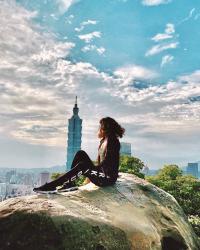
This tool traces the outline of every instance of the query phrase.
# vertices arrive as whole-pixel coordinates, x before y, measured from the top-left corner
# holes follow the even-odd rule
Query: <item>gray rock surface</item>
[[[91,183],[78,188],[80,190],[59,194],[26,196],[9,199],[0,203],[0,249],[3,250],[41,250],[62,250],[67,249],[84,250],[110,250],[114,249],[119,250],[123,249],[144,250],[154,249],[173,250],[180,250],[185,249],[196,250],[200,249],[198,240],[187,220],[186,216],[176,201],[172,196],[148,182],[130,174],[120,173],[120,177],[117,181],[115,185],[108,187],[98,187]]]

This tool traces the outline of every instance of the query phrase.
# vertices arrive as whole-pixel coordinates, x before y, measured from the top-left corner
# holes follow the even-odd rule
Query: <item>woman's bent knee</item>
[[[78,154],[88,154],[83,150],[79,150],[75,153]]]
[[[80,151],[77,151],[76,156],[78,154],[80,156],[85,158],[86,159],[90,159],[90,158],[86,152],[87,151],[82,150],[78,150]]]

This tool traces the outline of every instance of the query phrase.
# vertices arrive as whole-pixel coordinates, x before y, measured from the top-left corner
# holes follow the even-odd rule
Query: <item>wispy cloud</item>
[[[89,52],[94,51],[98,53],[99,55],[103,55],[105,53],[106,49],[102,46],[99,47],[94,44],[91,44],[92,41],[97,38],[101,38],[102,33],[99,31],[94,31],[86,34],[82,34],[78,35],[79,39],[84,41],[86,44],[81,50],[84,52]],[[84,30],[86,26],[91,25],[96,25],[97,23],[97,21],[95,20],[88,20],[83,22],[79,25],[81,26],[76,28],[75,29],[76,32],[80,32]]]
[[[177,25],[181,25],[180,24],[187,21],[193,17],[193,13],[195,12],[195,8],[192,8],[189,13],[188,16],[183,19],[179,22],[178,23]],[[197,19],[197,15],[196,14],[194,18]]]
[[[167,4],[173,1],[171,0],[142,0],[142,4],[148,6],[155,6],[163,4]]]
[[[120,78],[121,80],[120,86],[121,85],[129,85],[132,81],[137,79],[148,80],[153,79],[157,77],[158,77],[158,73],[154,71],[149,69],[142,66],[136,65],[129,65],[122,67],[118,68],[114,71],[114,75]]]
[[[165,32],[166,34],[170,34],[175,33],[175,31],[174,24],[170,23],[169,22],[166,26]]]
[[[72,5],[80,1],[81,0],[56,0],[59,7],[59,11],[61,15],[62,14],[66,12]]]
[[[153,41],[158,42],[164,40],[169,39],[173,37],[172,35],[163,33],[160,33],[151,38]]]
[[[79,39],[85,41],[86,43],[90,43],[92,41],[96,38],[100,38],[101,36],[101,32],[97,31],[92,32],[87,34],[78,35]]]
[[[170,42],[172,43],[161,44],[153,46],[152,48],[145,53],[145,56],[151,56],[157,54],[158,54],[163,51],[170,49],[174,49],[178,47],[179,42]]]
[[[84,30],[85,26],[92,25],[96,25],[97,23],[97,21],[95,20],[89,20],[82,22],[80,25],[80,27],[76,27],[75,30],[75,31],[80,32]]]
[[[170,63],[174,58],[174,57],[170,55],[166,55],[162,57],[161,66],[162,67],[166,64]]]
[[[200,17],[200,13],[198,13],[194,16],[194,20],[196,20]]]
[[[145,54],[145,56],[152,56],[160,53],[167,50],[171,49],[175,49],[178,47],[179,43],[178,41],[174,41],[178,36],[175,32],[175,28],[174,24],[170,23],[167,23],[165,28],[164,33],[159,33],[152,37],[151,40],[157,43],[158,43],[150,48]],[[174,59],[174,57],[170,55],[166,55],[162,57],[161,66],[162,67]],[[170,40],[171,41],[166,41],[166,40]]]
[[[135,106],[139,110],[140,114],[145,110],[146,114],[149,112],[150,113],[157,117],[156,120],[159,120],[161,116],[166,118],[166,122],[176,120],[183,124],[185,120],[186,121],[196,120],[197,122],[200,118],[200,103],[198,98],[195,98],[196,102],[191,102],[191,98],[198,97],[200,96],[200,87],[198,87],[200,82],[200,71],[197,71],[192,74],[178,77],[176,81],[170,81],[165,84],[161,85],[155,85],[149,84],[149,86],[144,89],[139,89],[134,86],[134,80],[128,75],[123,75],[123,82],[126,82],[126,84],[121,83],[117,85],[113,82],[113,83],[107,91],[110,91],[111,95],[117,96],[124,100],[126,103],[133,107]]]
[[[66,17],[65,18],[65,23],[70,24],[72,24],[72,20],[74,19],[74,15],[70,14],[72,15],[70,15]]]
[[[175,29],[173,24],[171,23],[167,23],[166,25],[165,32],[163,33],[159,33],[157,34],[153,37],[150,39],[152,40],[156,42],[157,42],[168,39],[173,38],[173,34],[175,33]]]
[[[96,51],[99,55],[103,55],[105,53],[106,49],[103,47],[97,47],[96,45],[92,45],[91,44],[84,46],[81,50],[84,52],[92,51]]]

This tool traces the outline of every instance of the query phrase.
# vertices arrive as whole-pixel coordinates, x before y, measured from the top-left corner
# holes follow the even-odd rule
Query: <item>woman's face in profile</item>
[[[102,130],[101,126],[99,126],[98,135],[97,133],[98,137],[98,138],[102,138],[106,136],[105,135],[103,129]]]

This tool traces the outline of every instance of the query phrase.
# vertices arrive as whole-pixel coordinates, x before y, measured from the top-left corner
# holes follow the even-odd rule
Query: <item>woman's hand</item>
[[[91,182],[89,178],[87,176],[83,183],[83,185],[85,185]]]

